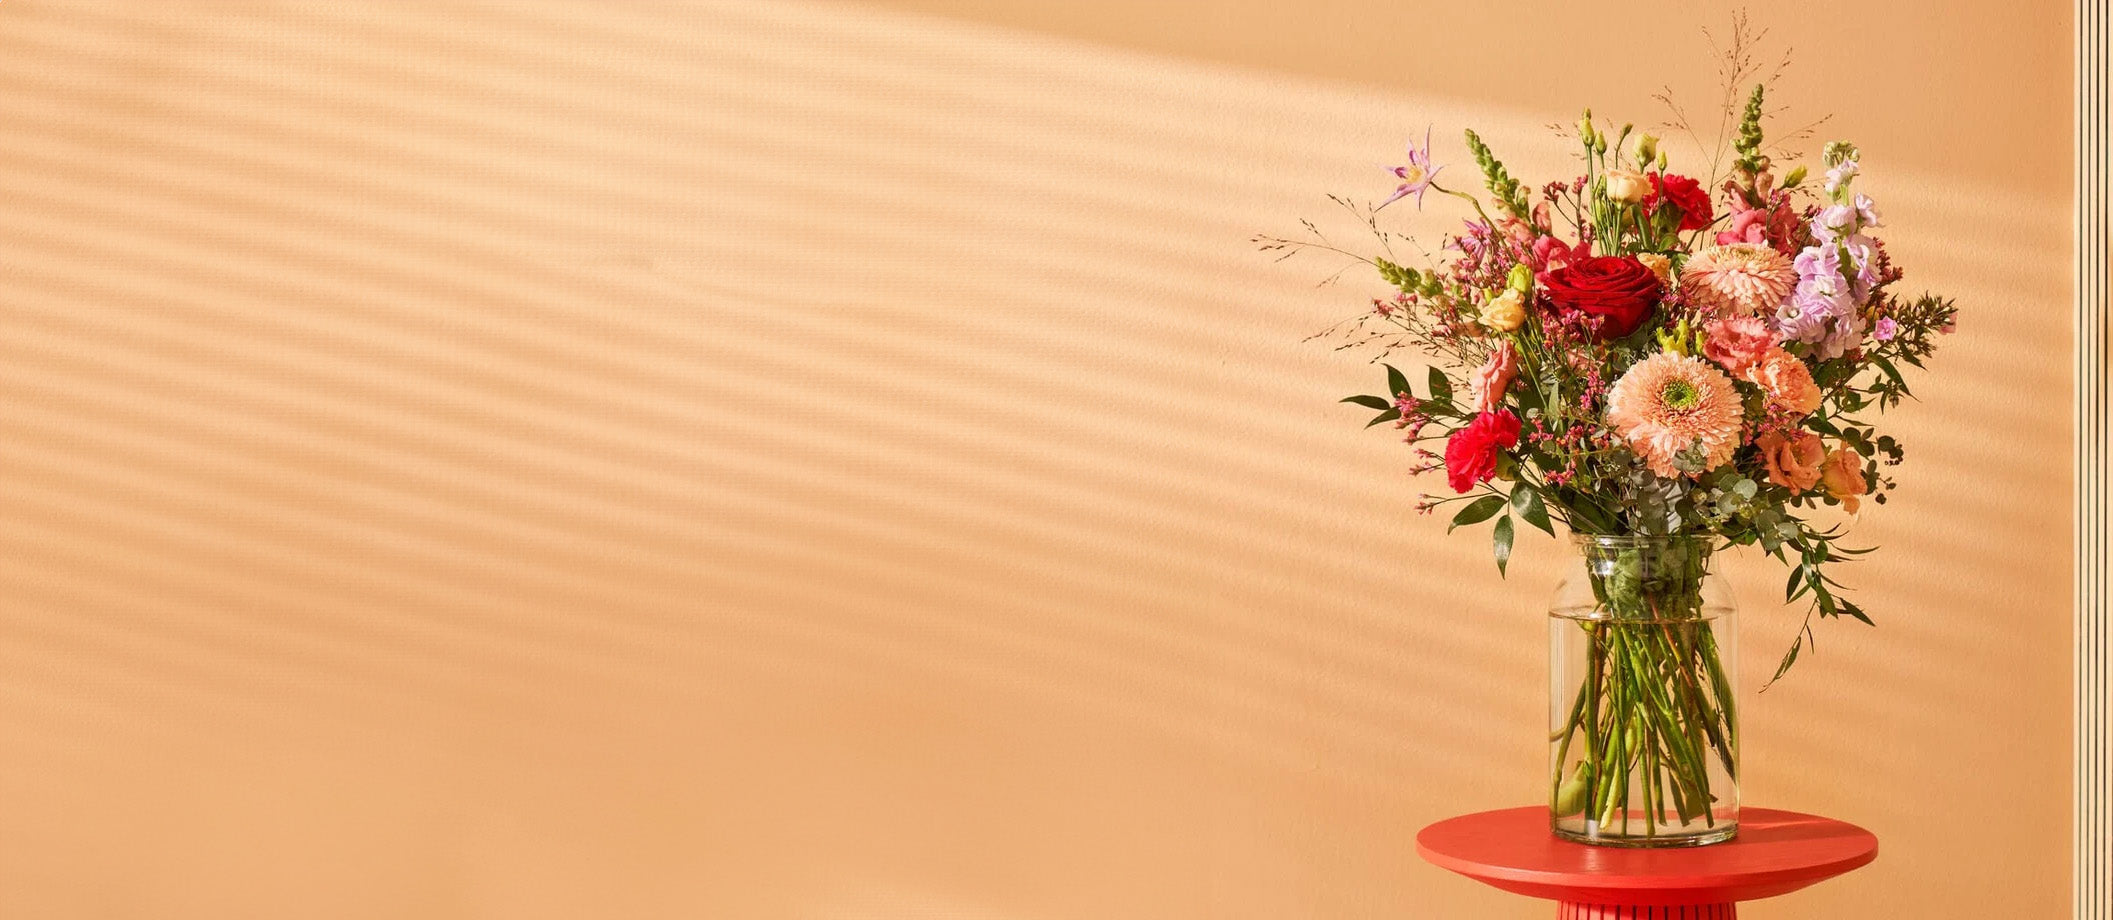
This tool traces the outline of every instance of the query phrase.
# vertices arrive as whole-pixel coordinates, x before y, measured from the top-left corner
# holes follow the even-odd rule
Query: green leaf
[[[1732,491],[1745,500],[1753,500],[1757,494],[1758,486],[1753,480],[1742,478],[1733,484]]]
[[[1785,593],[1785,603],[1792,602],[1807,590],[1803,564],[1793,568],[1786,584]]]
[[[1382,365],[1386,372],[1388,384],[1391,392],[1397,395],[1414,395],[1403,372],[1390,365]]]
[[[1493,553],[1500,575],[1504,575],[1512,552],[1514,531],[1513,520],[1509,514],[1498,520],[1493,529]]]
[[[1459,527],[1479,523],[1492,517],[1505,506],[1505,500],[1502,496],[1491,495],[1479,498],[1469,503],[1456,514],[1448,529],[1449,533]]]
[[[1382,410],[1393,408],[1394,402],[1383,397],[1372,395],[1358,395],[1344,398],[1338,402],[1350,403],[1377,410]]]
[[[1385,422],[1393,421],[1400,418],[1401,412],[1397,409],[1390,408],[1381,413],[1368,422],[1365,427],[1369,428]]]
[[[1868,625],[1875,626],[1875,622],[1853,602],[1844,601],[1841,606],[1842,612]]]
[[[1510,506],[1514,514],[1551,536],[1555,536],[1544,501],[1536,490],[1522,482],[1515,486],[1511,495]]]
[[[1879,367],[1892,382],[1904,392],[1906,392],[1907,385],[1901,373],[1891,361],[1883,357],[1874,356],[1871,361]]]
[[[1783,677],[1796,661],[1803,645],[1804,637],[1800,634],[1793,642],[1781,660],[1777,668],[1767,684],[1771,684]],[[1762,688],[1765,692],[1766,685]]]
[[[1450,382],[1443,372],[1438,367],[1430,367],[1429,372],[1429,382],[1432,400],[1449,404],[1452,399],[1452,388]]]

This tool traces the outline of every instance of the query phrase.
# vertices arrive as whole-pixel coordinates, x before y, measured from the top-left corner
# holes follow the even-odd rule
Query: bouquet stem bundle
[[[1715,628],[1723,612],[1704,603],[1703,582],[1709,555],[1708,544],[1693,538],[1582,538],[1594,606],[1588,610],[1558,610],[1554,619],[1557,670],[1576,669],[1577,679],[1555,675],[1571,703],[1557,715],[1550,789],[1551,810],[1558,834],[1591,841],[1708,842],[1733,833],[1735,815],[1738,741],[1734,691]]]

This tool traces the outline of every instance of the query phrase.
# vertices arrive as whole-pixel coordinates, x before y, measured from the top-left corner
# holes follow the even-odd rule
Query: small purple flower
[[[1872,337],[1881,342],[1890,341],[1898,334],[1898,323],[1891,317],[1882,317],[1876,321]]]
[[[1879,212],[1871,198],[1865,194],[1859,193],[1854,196],[1853,202],[1862,227],[1870,228],[1883,226]]]
[[[1829,169],[1827,173],[1826,190],[1830,197],[1840,192],[1857,174],[1859,170],[1859,163],[1854,160],[1845,160],[1836,166]]]
[[[1381,208],[1412,193],[1416,195],[1420,210],[1424,194],[1430,188],[1434,176],[1445,167],[1433,165],[1431,159],[1430,128],[1427,127],[1425,143],[1420,149],[1412,142],[1407,145],[1407,165],[1394,167],[1389,171],[1402,182],[1395,192],[1375,209]]]
[[[1854,233],[1857,228],[1858,211],[1849,205],[1830,205],[1822,210],[1815,218],[1812,224],[1812,232],[1815,239],[1823,243],[1831,243],[1844,236]]]
[[[1859,235],[1850,237],[1842,242],[1842,249],[1847,253],[1855,271],[1850,274],[1851,296],[1855,303],[1865,303],[1878,282],[1879,272],[1875,255],[1877,241],[1872,238]]]

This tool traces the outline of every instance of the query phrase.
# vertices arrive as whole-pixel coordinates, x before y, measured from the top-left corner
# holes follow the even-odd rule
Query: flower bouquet
[[[1505,569],[1520,525],[1553,534],[1563,525],[1582,551],[1584,570],[1563,587],[1552,614],[1551,764],[1546,787],[1556,834],[1611,845],[1689,845],[1727,840],[1736,832],[1738,739],[1729,601],[1708,574],[1713,552],[1727,545],[1756,546],[1789,568],[1786,602],[1809,601],[1804,622],[1774,675],[1781,678],[1812,638],[1812,616],[1872,620],[1840,592],[1835,567],[1869,550],[1842,546],[1845,512],[1885,500],[1903,449],[1869,420],[1910,395],[1903,368],[1920,368],[1955,316],[1949,299],[1895,294],[1901,274],[1878,237],[1880,210],[1859,188],[1860,152],[1845,142],[1825,144],[1816,175],[1802,164],[1782,173],[1764,150],[1764,85],[1747,93],[1727,94],[1725,124],[1737,127],[1703,181],[1674,171],[1658,139],[1624,126],[1610,135],[1586,114],[1574,127],[1580,175],[1529,189],[1471,129],[1464,137],[1483,186],[1480,194],[1443,185],[1427,135],[1395,169],[1392,197],[1357,214],[1380,242],[1380,256],[1339,249],[1308,222],[1306,238],[1257,237],[1265,251],[1331,250],[1370,266],[1393,291],[1336,332],[1380,351],[1387,389],[1343,400],[1377,412],[1366,427],[1391,423],[1417,451],[1416,473],[1443,470],[1451,495],[1422,497],[1419,511],[1448,510],[1452,528],[1489,523],[1496,566]],[[1392,255],[1402,236],[1381,228],[1379,210],[1409,197],[1421,208],[1431,193],[1463,201],[1473,215],[1420,265]],[[1420,388],[1383,358],[1396,349],[1421,350],[1431,366]]]

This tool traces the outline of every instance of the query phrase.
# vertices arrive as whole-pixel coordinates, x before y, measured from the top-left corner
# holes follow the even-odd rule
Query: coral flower
[[[1809,490],[1820,481],[1825,451],[1819,437],[1811,432],[1799,431],[1787,437],[1781,432],[1767,431],[1755,439],[1771,482],[1799,493]]]
[[[1822,395],[1811,374],[1802,361],[1784,349],[1778,347],[1770,349],[1763,358],[1747,367],[1743,374],[1744,379],[1762,388],[1767,393],[1770,406],[1801,418],[1819,408]]]
[[[1420,149],[1412,142],[1407,145],[1407,164],[1389,169],[1401,182],[1393,194],[1374,209],[1378,209],[1411,194],[1415,194],[1420,210],[1425,192],[1429,189],[1436,174],[1445,167],[1431,164],[1430,128],[1427,127],[1425,143]]]
[[[1661,352],[1636,363],[1614,384],[1607,398],[1606,421],[1657,475],[1670,478],[1711,470],[1729,461],[1739,444],[1742,415],[1741,401],[1730,379],[1704,359]],[[1702,466],[1692,471],[1679,468],[1680,454],[1699,450]]]
[[[1703,249],[1688,260],[1682,272],[1681,287],[1691,301],[1706,310],[1722,315],[1749,315],[1774,311],[1794,289],[1798,281],[1798,273],[1791,260],[1768,246],[1750,243],[1734,243]]]
[[[1775,334],[1758,318],[1741,316],[1715,320],[1705,326],[1704,354],[1734,375],[1743,375],[1749,367],[1759,362],[1777,347]]]
[[[1862,457],[1846,445],[1839,445],[1828,453],[1822,465],[1822,480],[1828,494],[1841,501],[1847,511],[1853,515],[1859,510],[1860,496],[1869,492],[1869,484],[1864,474]]]
[[[1501,404],[1504,394],[1516,374],[1518,354],[1510,342],[1506,340],[1475,373],[1470,383],[1470,397],[1477,413],[1494,413]]]

